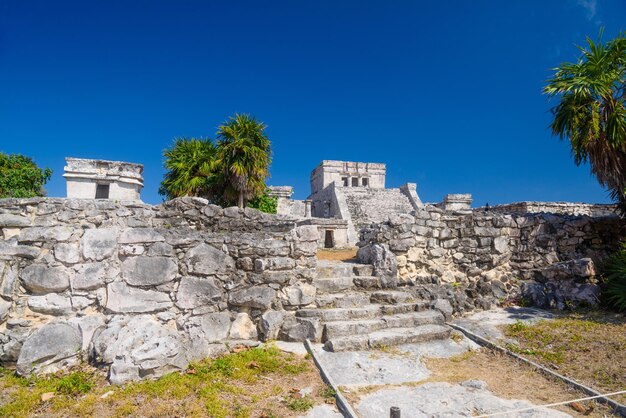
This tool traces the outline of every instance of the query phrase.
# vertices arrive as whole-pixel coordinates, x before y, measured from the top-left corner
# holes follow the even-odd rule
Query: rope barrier
[[[572,404],[570,403],[585,401],[604,397],[608,397],[622,394],[626,394],[626,390],[622,390],[622,391],[599,395],[576,399],[574,400],[566,401],[555,403],[524,408],[514,410],[499,412],[488,414],[480,415],[474,418],[484,418],[497,416],[520,412],[528,411],[542,408],[546,408],[563,405]]]

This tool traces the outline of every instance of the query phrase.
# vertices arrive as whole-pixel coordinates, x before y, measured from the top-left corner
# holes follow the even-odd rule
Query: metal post
[[[399,407],[391,407],[390,410],[390,418],[401,418],[401,412]]]

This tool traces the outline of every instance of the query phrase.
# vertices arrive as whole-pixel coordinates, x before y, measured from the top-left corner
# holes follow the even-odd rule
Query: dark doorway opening
[[[326,231],[325,232],[325,236],[324,247],[327,248],[334,248],[334,240],[333,231],[328,230]]]
[[[109,194],[110,186],[109,184],[97,184],[96,193],[95,199],[107,199],[109,198]]]

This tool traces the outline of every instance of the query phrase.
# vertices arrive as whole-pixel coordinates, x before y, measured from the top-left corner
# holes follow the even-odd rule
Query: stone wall
[[[292,218],[264,214],[254,209],[220,208],[197,198],[177,199],[154,207],[134,201],[59,199],[0,199],[0,364],[16,364],[18,373],[49,372],[76,363],[82,358],[109,368],[110,381],[117,383],[184,368],[188,362],[224,350],[224,341],[274,338],[301,339],[306,337],[312,325],[293,317],[294,310],[315,300],[315,289],[311,284],[316,266],[317,226],[300,225]]]
[[[547,214],[511,214],[480,210],[461,212],[451,212],[427,205],[413,215],[393,215],[388,222],[376,224],[361,231],[361,247],[376,245],[386,246],[396,255],[399,283],[407,285],[433,284],[464,291],[476,306],[483,307],[505,299],[519,297],[521,293],[541,306],[562,308],[569,303],[592,303],[598,292],[595,268],[626,234],[625,223],[616,216],[596,217]],[[480,300],[481,293],[490,299],[483,304]]]
[[[522,214],[529,213],[548,213],[577,216],[584,215],[595,217],[608,216],[612,216],[616,214],[617,206],[613,204],[592,204],[564,202],[545,202],[525,201],[493,206],[488,210],[500,213],[518,213]]]

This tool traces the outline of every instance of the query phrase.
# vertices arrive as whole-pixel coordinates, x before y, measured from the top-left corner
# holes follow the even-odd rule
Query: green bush
[[[52,175],[52,171],[48,168],[43,169],[39,168],[31,158],[17,154],[8,155],[0,152],[0,198],[27,198],[41,196],[45,194],[43,187]]]
[[[611,255],[605,264],[604,269],[604,278],[605,282],[604,295],[606,301],[612,306],[620,310],[626,310],[626,242],[624,242],[616,252]]]
[[[247,207],[254,208],[266,213],[275,214],[277,213],[277,197],[268,195],[267,191],[262,195],[257,197],[249,201]]]

